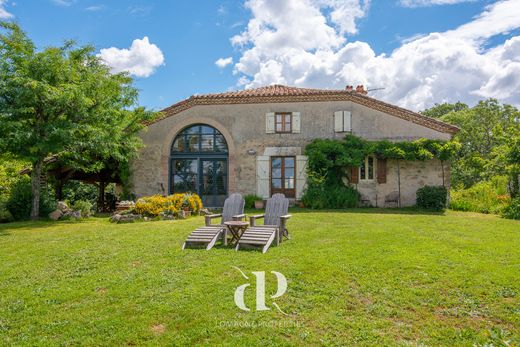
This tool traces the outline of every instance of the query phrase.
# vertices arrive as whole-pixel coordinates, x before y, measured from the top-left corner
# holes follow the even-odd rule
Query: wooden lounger
[[[231,194],[225,201],[222,214],[214,214],[205,216],[205,220],[206,226],[197,229],[190,234],[183,245],[182,249],[192,246],[203,246],[208,250],[212,248],[220,237],[226,242],[224,239],[226,233],[224,232],[226,227],[223,223],[227,221],[238,220],[245,218],[245,214],[243,214],[245,201],[240,194]],[[221,224],[211,224],[212,219],[216,218],[221,216]]]
[[[286,226],[286,222],[291,216],[287,214],[288,210],[289,200],[282,194],[275,194],[272,198],[268,199],[265,214],[250,216],[250,223],[251,227],[244,232],[237,244],[236,249],[237,250],[244,247],[262,247],[262,253],[266,252],[275,240],[276,246],[282,241],[283,237],[290,238]],[[264,218],[264,225],[260,226],[256,226],[256,220],[261,218]]]

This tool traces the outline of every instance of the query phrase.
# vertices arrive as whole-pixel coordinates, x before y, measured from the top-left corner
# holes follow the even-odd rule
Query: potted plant
[[[258,197],[257,196],[254,202],[255,209],[263,209],[264,207],[264,202],[262,198]]]

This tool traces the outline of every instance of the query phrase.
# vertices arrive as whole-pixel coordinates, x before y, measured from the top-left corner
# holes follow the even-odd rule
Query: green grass
[[[470,213],[422,214],[418,212],[368,209],[337,212],[294,211],[289,223],[292,239],[264,254],[254,251],[236,251],[218,246],[212,250],[181,250],[182,243],[191,230],[203,223],[201,216],[186,220],[113,225],[103,217],[81,222],[29,222],[0,225],[0,344],[11,345],[270,345],[445,345],[502,344],[504,340],[518,346],[520,325],[520,222],[501,219],[495,216]],[[237,266],[248,274],[252,271],[267,271],[268,293],[274,293],[276,280],[268,271],[281,271],[288,279],[288,293],[275,300],[288,317],[276,311],[243,312],[234,305],[234,288],[247,282],[233,266]],[[254,283],[246,291],[246,303],[254,309]]]

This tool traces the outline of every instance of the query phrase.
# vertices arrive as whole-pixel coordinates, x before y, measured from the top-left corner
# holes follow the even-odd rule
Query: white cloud
[[[215,60],[215,65],[220,68],[224,68],[229,65],[233,64],[233,58],[231,57],[227,57],[229,58],[219,58],[216,62]]]
[[[463,38],[472,40],[479,39],[486,39],[498,34],[507,33],[513,29],[520,27],[520,2],[517,0],[508,0],[506,1],[499,1],[492,5],[487,5],[484,12],[483,12],[472,21],[461,26],[454,30],[446,32],[446,34],[455,36],[459,38]]]
[[[481,14],[469,22],[445,33],[431,33],[409,39],[391,53],[377,55],[367,42],[347,42],[343,32],[349,32],[328,17],[331,1],[297,1],[271,2],[267,0],[250,0],[245,4],[252,12],[252,17],[245,31],[230,40],[243,54],[233,68],[239,79],[238,85],[250,88],[273,83],[279,83],[307,87],[330,88],[343,88],[348,84],[352,85],[363,84],[371,88],[380,87],[386,88],[370,95],[415,110],[420,110],[439,102],[454,102],[460,100],[471,104],[484,97],[497,97],[506,102],[520,105],[520,36],[513,37],[506,42],[491,49],[485,49],[486,40],[494,35],[508,32],[520,27],[520,7],[517,0],[505,0],[486,7]],[[369,6],[358,2],[350,4],[355,9]]]
[[[12,18],[15,16],[9,12],[5,9],[5,6],[6,0],[0,0],[0,19],[7,19]]]
[[[85,10],[93,12],[100,11],[104,9],[106,7],[103,5],[95,5],[87,7],[86,6]]]
[[[474,2],[477,0],[400,0],[400,2],[401,6],[414,8],[412,7],[424,7],[436,5],[449,5],[467,2]]]
[[[55,5],[67,7],[72,5],[77,1],[75,0],[52,0],[52,1]]]
[[[148,77],[160,66],[164,64],[164,56],[160,49],[154,44],[150,44],[148,37],[145,36],[143,39],[137,39],[133,41],[131,47],[128,49],[121,49],[113,47],[104,49],[101,49],[98,55],[105,63],[111,67],[112,72],[116,73],[126,71],[135,76],[140,77]]]

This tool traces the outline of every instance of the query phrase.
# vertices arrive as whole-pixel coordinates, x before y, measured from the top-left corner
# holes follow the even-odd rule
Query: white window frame
[[[366,182],[370,182],[376,180],[376,172],[377,174],[376,165],[376,161],[377,163],[375,156],[371,155],[369,155],[364,158],[364,165],[359,166],[359,181]],[[372,160],[372,178],[369,178],[369,172],[370,174],[369,167],[369,158],[373,159]],[[365,172],[365,176],[363,179],[362,172],[363,168]]]

